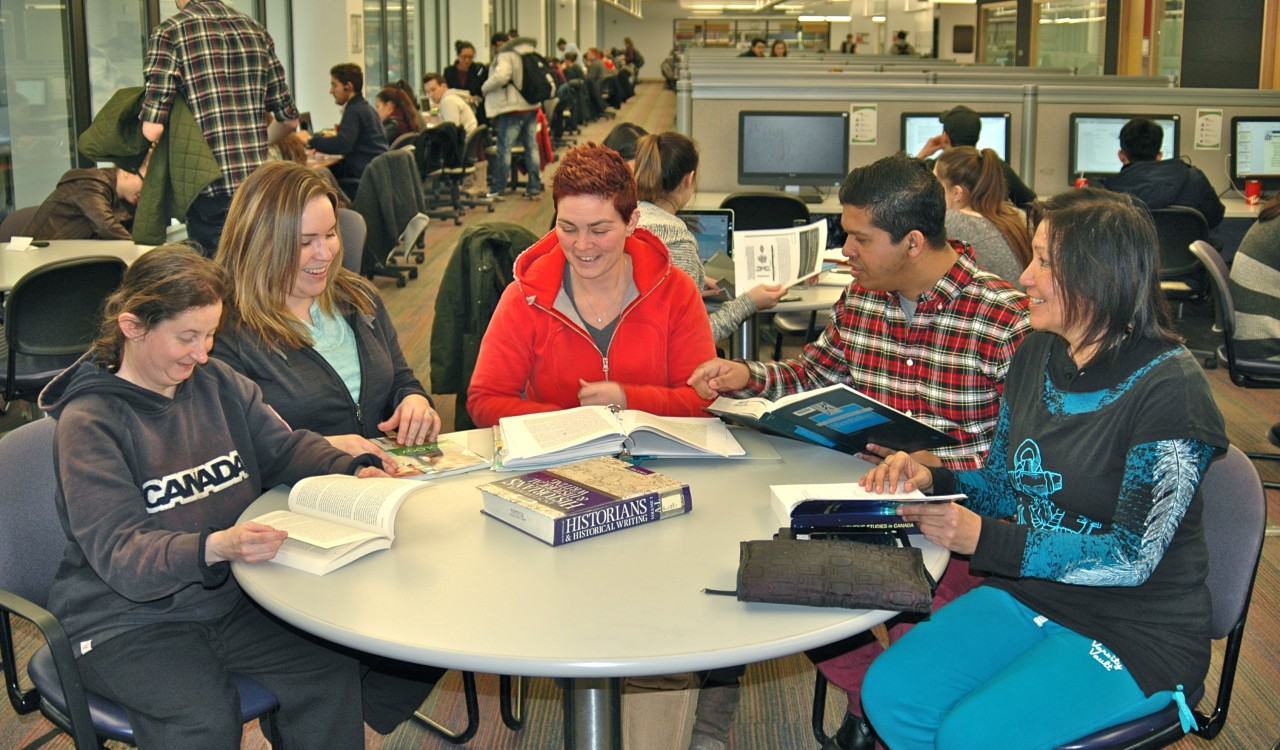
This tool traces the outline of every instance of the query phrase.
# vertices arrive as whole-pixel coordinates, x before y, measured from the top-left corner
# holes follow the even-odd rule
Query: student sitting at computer
[[[968,495],[966,501],[901,509],[930,542],[971,558],[973,567],[990,573],[982,585],[935,612],[876,659],[866,676],[862,704],[885,745],[896,750],[1011,747],[1050,748],[1175,704],[1190,719],[1183,691],[1201,685],[1210,664],[1210,593],[1206,586],[1206,550],[1198,487],[1211,460],[1228,448],[1224,424],[1201,368],[1174,332],[1160,287],[1156,232],[1146,212],[1131,199],[1095,188],[1061,193],[1031,209],[1036,220],[1035,259],[1024,274],[1033,328],[1010,365],[993,447],[980,470],[925,468],[904,452],[893,455],[861,480],[868,487],[893,492],[903,480],[907,489]],[[1011,741],[1010,725],[998,717],[1017,717],[1016,741]]]
[[[418,109],[411,95],[398,85],[388,85],[379,90],[375,97],[375,109],[383,127],[388,143],[394,143],[397,138],[408,133],[417,133],[422,130],[423,124]]]
[[[1150,211],[1174,205],[1192,208],[1203,214],[1210,229],[1217,227],[1224,219],[1225,208],[1213,187],[1200,169],[1178,159],[1163,159],[1162,145],[1165,133],[1160,125],[1147,118],[1135,118],[1124,125],[1120,132],[1120,149],[1117,155],[1123,165],[1120,172],[1103,180],[1102,185],[1107,189],[1128,194],[1140,200]]]
[[[954,147],[963,146],[976,147],[981,136],[982,124],[980,115],[972,109],[963,105],[957,105],[938,116],[942,126],[942,132],[928,139],[916,156],[920,159],[926,159],[943,150]],[[1036,193],[1027,186],[1007,163],[1001,160],[1001,164],[1008,192],[1008,199],[1017,207],[1024,208],[1037,198]]]
[[[372,454],[383,460],[385,470],[395,471],[394,460],[368,439],[393,431],[399,444],[416,445],[436,438],[441,422],[422,385],[404,359],[393,324],[376,291],[366,279],[342,267],[343,251],[335,214],[337,194],[316,171],[284,161],[264,164],[241,185],[233,200],[216,260],[232,278],[231,304],[211,355],[261,386],[264,401],[291,427],[321,433],[330,444],[352,455]],[[365,723],[387,735],[419,707],[443,671],[363,655],[362,684]]]
[[[461,127],[467,136],[478,128],[478,122],[475,110],[470,101],[470,96],[466,91],[450,88],[444,77],[436,73],[429,73],[423,76],[424,91],[435,109],[441,122],[449,122]]]
[[[697,240],[683,220],[675,215],[691,200],[696,188],[696,171],[699,159],[697,150],[692,140],[676,132],[643,135],[637,142],[634,170],[639,198],[639,227],[649,230],[667,246],[673,264],[686,273],[701,289],[708,283],[698,253]],[[772,309],[787,290],[781,286],[760,284],[721,305],[709,315],[713,340],[720,341],[734,333],[741,322],[758,311]]]
[[[134,210],[142,190],[143,176],[121,167],[104,169],[94,168],[69,170],[59,180],[54,190],[42,203],[24,233],[38,240],[83,239],[130,239]]]
[[[352,63],[340,63],[331,68],[330,94],[343,111],[341,120],[334,133],[313,135],[309,138],[308,148],[328,154],[343,155],[343,159],[330,169],[353,199],[359,180],[370,161],[389,149],[385,130],[377,113],[362,95],[364,76],[360,67]]]
[[[1030,238],[1023,215],[1006,200],[1006,190],[999,156],[991,148],[979,151],[972,147],[962,146],[945,150],[935,162],[934,171],[946,194],[946,231],[948,237],[965,242],[972,247],[978,263],[1015,286],[1020,286],[1019,278],[1031,257]]]
[[[552,180],[552,193],[557,214],[556,227],[517,258],[513,282],[506,287],[483,338],[466,402],[477,426],[494,425],[501,417],[590,405],[615,405],[667,416],[702,416],[706,403],[685,381],[698,363],[715,355],[708,318],[696,285],[688,276],[673,269],[665,246],[647,230],[639,229],[635,181],[624,160],[613,150],[591,143],[568,150]]]
[[[53,460],[57,477],[56,506],[68,539],[49,597],[49,609],[60,619],[73,643],[85,688],[120,704],[127,712],[139,748],[240,748],[242,732],[238,696],[229,673],[238,672],[259,680],[281,703],[276,723],[287,747],[357,750],[363,747],[357,662],[299,635],[256,607],[231,578],[230,562],[261,564],[275,556],[287,532],[239,518],[265,487],[327,473],[385,476],[372,456],[354,458],[309,431],[290,429],[264,401],[257,386],[221,362],[207,361],[229,284],[224,270],[188,247],[169,245],[145,253],[126,271],[120,288],[107,301],[100,336],[88,354],[53,380],[40,396],[39,407],[57,417]]]

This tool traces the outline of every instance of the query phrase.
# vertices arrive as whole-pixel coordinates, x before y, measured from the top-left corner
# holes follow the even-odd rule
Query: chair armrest
[[[9,615],[14,614],[32,623],[47,642],[67,705],[67,714],[71,721],[71,733],[77,748],[93,748],[99,746],[77,665],[67,634],[56,617],[52,613],[28,600],[9,591],[0,590],[0,621],[3,631],[0,635],[4,652],[4,669],[11,702],[18,713],[28,713],[36,707],[33,699],[38,696],[38,690],[31,690],[24,694],[18,691],[17,674]],[[30,707],[21,708],[29,702]]]

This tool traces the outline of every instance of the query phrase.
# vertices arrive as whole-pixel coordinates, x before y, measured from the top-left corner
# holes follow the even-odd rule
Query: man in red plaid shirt
[[[768,363],[715,359],[698,366],[688,381],[704,396],[763,396],[772,399],[841,382],[959,439],[959,445],[918,456],[925,463],[957,469],[978,468],[989,449],[1000,408],[1003,381],[1013,352],[1028,329],[1026,297],[998,277],[978,266],[968,245],[946,239],[944,224],[946,209],[943,188],[921,162],[900,153],[852,171],[841,186],[842,226],[848,235],[843,250],[855,278],[836,303],[824,332],[795,359]],[[882,649],[868,637],[856,649],[819,665],[828,677],[849,692],[849,716],[825,750],[874,747],[874,734],[860,714],[860,685],[867,666]],[[953,556],[935,596],[935,609],[978,583],[968,572],[968,560]],[[869,444],[863,457],[876,463],[891,450]],[[891,639],[900,636],[910,625],[901,621],[890,629]]]

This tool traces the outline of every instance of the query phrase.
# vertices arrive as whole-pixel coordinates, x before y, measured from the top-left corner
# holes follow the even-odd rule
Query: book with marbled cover
[[[665,475],[610,457],[600,457],[513,477],[481,486],[485,513],[554,546],[584,539],[689,512],[693,508],[688,485]]]

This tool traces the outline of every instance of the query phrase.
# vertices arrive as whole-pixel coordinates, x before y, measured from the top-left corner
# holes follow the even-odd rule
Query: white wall
[[[673,46],[674,27],[673,22],[676,17],[690,17],[676,2],[643,3],[644,18],[639,20],[610,6],[604,6],[603,27],[599,31],[598,40],[587,46],[598,46],[604,50],[613,47],[622,48],[624,37],[630,37],[645,59],[645,65],[640,74],[642,80],[660,77],[659,67],[663,59],[667,57]]]
[[[327,0],[325,12],[308,12],[299,6],[295,6],[293,16],[295,75],[294,96],[300,110],[311,111],[316,129],[333,126],[340,118],[339,109],[328,92],[330,80],[329,69],[339,62],[353,62],[364,66],[363,52],[351,53],[350,15],[360,15],[363,24],[362,0]]]
[[[959,63],[976,63],[976,54],[957,54],[952,51],[952,46],[954,27],[958,25],[973,25],[975,29],[974,50],[979,42],[976,37],[977,13],[977,5],[960,5],[946,4],[937,6],[935,13],[938,20],[939,31],[938,54],[940,58],[953,58]]]
[[[452,44],[459,40],[467,41],[476,47],[476,62],[487,63],[489,38],[491,34],[487,26],[487,17],[488,3],[471,0],[448,0],[448,17],[449,21],[448,48],[442,51],[439,70],[433,72],[440,72],[457,58]]]

